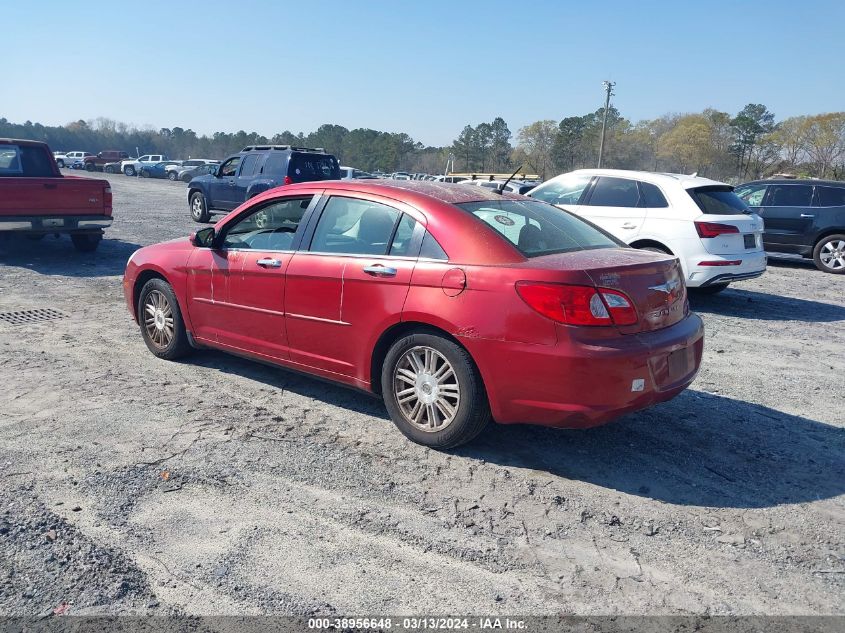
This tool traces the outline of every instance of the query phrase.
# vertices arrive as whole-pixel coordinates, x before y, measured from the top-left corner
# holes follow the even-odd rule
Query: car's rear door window
[[[383,204],[363,199],[333,196],[328,201],[317,224],[309,251],[313,252],[368,255],[386,255],[391,245],[395,227],[401,214],[398,210]]]
[[[835,187],[817,186],[816,189],[818,202],[818,206],[824,207],[845,206],[845,187]]]
[[[468,212],[492,228],[527,257],[589,249],[618,247],[623,244],[572,214],[538,201],[495,200],[490,201],[463,203],[456,205]]]
[[[258,161],[259,155],[254,153],[252,154],[247,154],[242,160],[240,172],[240,177],[244,178],[248,178],[253,176]]]
[[[633,208],[639,206],[640,195],[636,180],[602,176],[598,178],[585,205],[592,206],[615,207]]]
[[[796,185],[788,184],[786,185],[771,185],[769,195],[766,206],[791,206],[803,207],[811,205],[813,193],[813,187],[810,185]]]

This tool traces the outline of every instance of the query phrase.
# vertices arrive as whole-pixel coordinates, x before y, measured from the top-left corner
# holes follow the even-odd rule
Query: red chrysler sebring
[[[491,418],[500,423],[529,423],[568,428],[596,426],[618,416],[674,397],[691,383],[699,368],[703,347],[703,324],[690,310],[678,261],[670,256],[631,249],[590,224],[547,203],[479,187],[411,181],[305,182],[266,191],[190,238],[144,247],[131,256],[124,276],[124,296],[149,350],[158,357],[174,360],[194,348],[214,348],[312,374],[380,395],[397,427],[413,441],[444,449],[473,440]]]

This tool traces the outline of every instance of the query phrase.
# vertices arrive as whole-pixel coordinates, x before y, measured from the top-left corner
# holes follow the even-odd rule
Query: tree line
[[[252,144],[277,144],[323,148],[337,156],[341,163],[368,171],[443,173],[448,164],[454,172],[508,172],[519,168],[545,177],[597,165],[604,108],[592,113],[555,120],[540,120],[523,127],[514,135],[500,116],[489,122],[465,126],[450,146],[427,147],[407,134],[325,124],[308,134],[285,131],[269,137],[252,132],[218,132],[202,136],[187,128],[139,128],[107,118],[75,121],[62,126],[46,126],[28,121],[19,125],[0,117],[0,137],[25,138],[45,141],[55,150],[79,150],[95,152],[110,149],[144,153],[164,153],[173,158],[222,158]],[[845,179],[845,111],[793,117],[779,121],[763,104],[749,104],[735,115],[708,108],[699,113],[672,114],[633,123],[612,106],[608,110],[603,167],[689,173],[732,182],[786,173],[802,177]]]

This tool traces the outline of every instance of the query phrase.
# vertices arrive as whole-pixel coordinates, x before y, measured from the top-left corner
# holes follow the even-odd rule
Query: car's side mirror
[[[215,231],[214,227],[207,227],[191,234],[190,239],[191,244],[196,247],[211,247],[214,241],[215,235]]]

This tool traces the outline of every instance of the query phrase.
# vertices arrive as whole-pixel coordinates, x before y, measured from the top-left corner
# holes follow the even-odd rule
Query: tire
[[[439,449],[450,449],[469,442],[479,435],[492,417],[484,386],[477,368],[466,350],[442,336],[432,333],[416,332],[396,340],[388,352],[382,368],[381,385],[384,401],[391,418],[402,433],[416,443]],[[445,371],[439,380],[434,376]],[[432,398],[431,402],[425,402],[425,398]],[[448,391],[441,392],[448,385]]]
[[[142,336],[149,350],[157,357],[168,360],[174,360],[188,354],[191,350],[178,302],[170,284],[158,277],[148,281],[142,288],[136,308]]]
[[[817,268],[823,272],[835,274],[845,274],[845,234],[834,234],[822,238],[816,245],[813,250],[813,259]]]
[[[638,250],[640,250],[657,253],[667,255],[672,255],[668,250],[653,246],[646,246],[644,247],[638,247]]]
[[[194,192],[190,198],[190,206],[191,216],[194,221],[200,223],[207,223],[210,219],[211,215],[208,210],[206,201],[203,194],[200,192]]]
[[[139,176],[142,178],[148,178],[149,176],[149,172],[142,168],[139,172]]]
[[[75,233],[71,235],[71,239],[74,246],[79,252],[92,252],[96,250],[102,238],[102,234],[92,233]]]
[[[189,183],[192,178],[188,175],[186,174],[181,177],[180,180],[185,183]]]
[[[123,171],[124,175],[129,176],[134,176],[136,175],[136,171],[134,167],[134,166],[129,165],[125,167],[124,166]]]
[[[169,172],[168,173],[168,178],[170,181],[174,181],[174,182],[178,180],[178,175],[175,171],[171,171]]]
[[[93,163],[89,162],[84,165],[85,170],[89,172],[93,172],[96,171],[96,167]]]
[[[693,287],[687,288],[691,293],[699,295],[712,295],[717,294],[723,291],[729,287],[729,283],[722,284],[716,284],[704,287]]]
[[[114,173],[114,167],[112,166],[104,166],[104,170],[103,168],[104,173]]]
[[[60,168],[64,168],[65,166],[64,160],[63,159],[59,159],[55,162],[57,162],[57,166]]]

